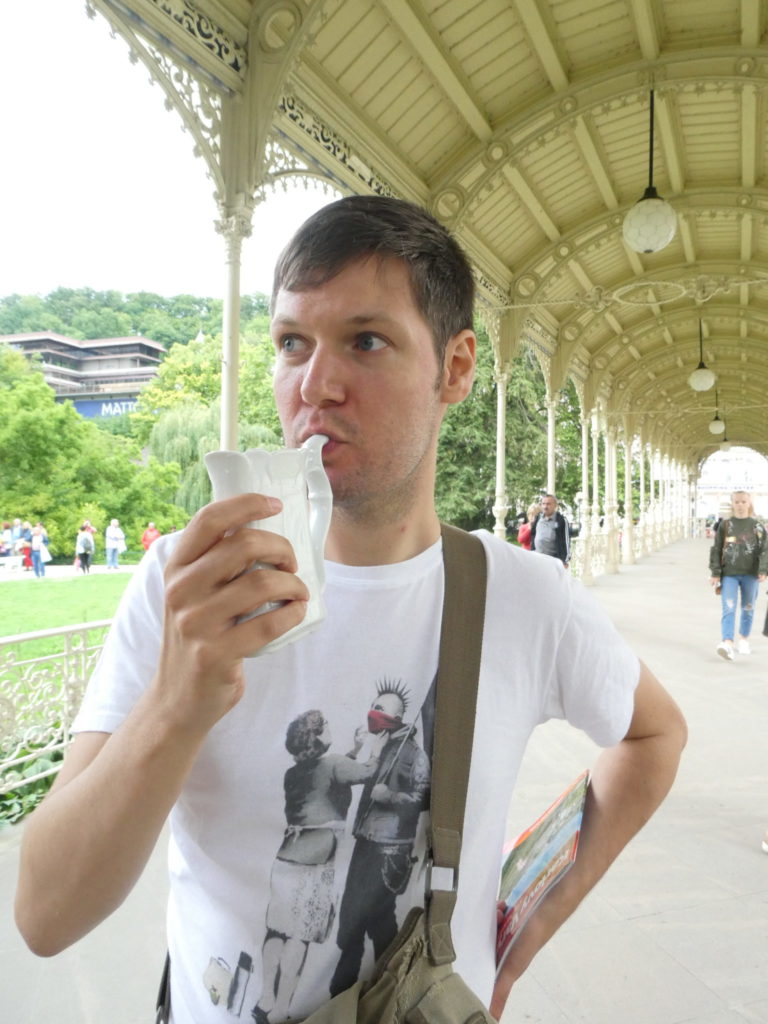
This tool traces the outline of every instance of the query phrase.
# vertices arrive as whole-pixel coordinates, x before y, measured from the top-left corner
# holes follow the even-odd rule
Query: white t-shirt
[[[430,747],[430,688],[436,675],[443,586],[441,542],[410,561],[375,568],[326,563],[326,622],[315,632],[278,651],[245,661],[246,685],[242,701],[211,730],[171,815],[169,936],[174,1024],[217,1024],[234,1015],[251,1022],[255,1005],[274,1020],[305,1017],[325,1001],[342,953],[354,963],[356,947],[364,946],[361,976],[374,964],[373,945],[393,908],[399,925],[410,906],[423,904],[425,812],[420,802]],[[565,718],[604,747],[620,741],[629,726],[640,665],[599,606],[556,560],[522,551],[481,531],[488,558],[488,591],[481,672],[457,906],[451,926],[458,957],[454,966],[480,998],[489,1002],[494,978],[495,903],[507,811],[525,745],[534,727],[551,718]],[[75,725],[76,731],[116,731],[155,672],[162,624],[163,568],[179,534],[162,537],[151,547],[127,589]],[[370,709],[379,706],[374,729],[396,713],[380,745],[365,727]],[[367,890],[347,872],[353,853],[372,875]],[[326,728],[314,751],[306,725],[319,719]]]

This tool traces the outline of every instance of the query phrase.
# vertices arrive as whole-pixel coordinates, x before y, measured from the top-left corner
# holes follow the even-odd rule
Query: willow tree
[[[191,514],[212,499],[211,488],[204,462],[206,453],[219,449],[219,431],[220,413],[218,400],[209,405],[189,402],[178,404],[160,415],[151,431],[149,442],[149,453],[161,464],[177,464],[180,472],[178,487],[174,499],[176,504]],[[241,450],[257,447],[271,450],[280,446],[280,437],[270,427],[256,423],[241,422],[239,432]]]

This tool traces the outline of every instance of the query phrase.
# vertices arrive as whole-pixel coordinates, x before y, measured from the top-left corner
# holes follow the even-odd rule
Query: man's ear
[[[477,340],[473,331],[464,330],[450,338],[446,346],[440,393],[441,400],[447,404],[456,404],[462,401],[470,392],[473,384],[476,361],[476,352]]]

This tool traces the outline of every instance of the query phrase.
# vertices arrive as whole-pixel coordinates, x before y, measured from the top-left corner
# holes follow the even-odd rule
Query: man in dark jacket
[[[570,529],[567,519],[557,509],[557,497],[552,494],[546,494],[541,501],[541,511],[532,524],[531,533],[531,550],[559,558],[567,569],[570,559]]]

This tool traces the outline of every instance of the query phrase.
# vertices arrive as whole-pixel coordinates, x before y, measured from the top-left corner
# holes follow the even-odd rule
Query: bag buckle
[[[458,890],[459,874],[459,866],[449,867],[443,867],[435,865],[433,857],[430,853],[426,860],[425,896],[428,901],[431,897],[434,891],[447,891],[455,894]]]

